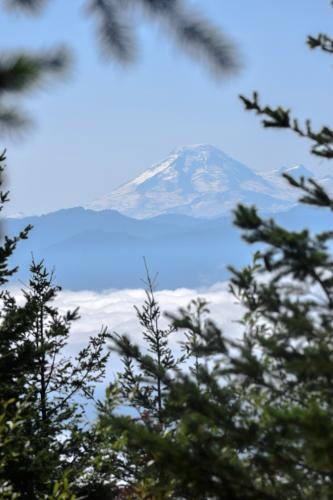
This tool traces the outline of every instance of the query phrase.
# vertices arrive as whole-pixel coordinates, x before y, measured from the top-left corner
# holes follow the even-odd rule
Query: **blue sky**
[[[159,27],[146,24],[140,28],[141,51],[136,65],[124,68],[111,61],[107,64],[100,55],[92,20],[85,15],[82,2],[53,1],[39,18],[0,13],[3,50],[13,48],[48,48],[57,43],[65,43],[72,48],[74,59],[73,66],[66,80],[29,95],[22,102],[35,119],[35,125],[22,136],[2,138],[2,145],[8,148],[8,170],[12,201],[10,212],[38,213],[83,204],[109,191],[165,157],[173,149],[181,144],[211,143],[255,169],[271,169],[300,162],[319,172],[328,171],[330,166],[308,154],[309,144],[285,132],[263,131],[254,115],[245,114],[237,97],[239,93],[249,94],[258,89],[264,102],[289,105],[300,118],[314,117],[314,124],[331,124],[333,106],[332,91],[333,75],[331,58],[319,52],[310,52],[305,45],[306,34],[331,31],[333,12],[329,0],[209,0],[189,2],[199,7],[237,42],[244,67],[238,76],[217,82],[200,63],[187,58],[173,44]]]

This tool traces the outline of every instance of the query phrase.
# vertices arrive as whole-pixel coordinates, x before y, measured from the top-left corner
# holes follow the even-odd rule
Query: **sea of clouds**
[[[121,290],[107,290],[102,292],[86,291],[71,291],[65,290],[61,292],[55,302],[56,306],[62,311],[79,307],[80,319],[73,324],[70,340],[71,345],[80,344],[86,341],[90,335],[96,334],[102,327],[107,327],[110,331],[129,335],[137,344],[142,344],[142,330],[139,324],[134,306],[140,307],[145,301],[145,289],[125,289]],[[238,335],[240,331],[240,326],[237,322],[241,317],[241,309],[229,291],[227,283],[219,283],[208,288],[198,289],[181,288],[174,290],[164,290],[155,292],[155,297],[160,306],[161,312],[161,326],[167,326],[168,320],[163,313],[176,313],[181,308],[186,308],[190,301],[199,297],[204,299],[208,302],[209,318],[213,319],[223,330],[226,335],[233,336]]]
[[[107,327],[110,332],[116,332],[120,334],[126,334],[136,343],[143,346],[142,331],[134,306],[140,307],[145,301],[145,289],[124,289],[120,290],[106,290],[102,292],[88,291],[90,290],[74,291],[64,290],[60,292],[54,303],[62,313],[79,307],[80,319],[72,324],[68,345],[65,353],[73,358],[85,346],[91,336],[96,335],[103,327]],[[160,326],[165,327],[169,322],[164,313],[176,313],[181,308],[186,308],[192,299],[203,298],[208,302],[209,313],[208,317],[218,325],[228,337],[240,337],[242,330],[241,326],[238,322],[242,315],[242,309],[228,290],[228,283],[218,283],[213,286],[199,289],[180,288],[173,290],[163,290],[155,292],[155,297],[160,306],[161,312]],[[97,387],[97,396],[102,397],[106,384],[113,379],[122,366],[117,354],[113,354],[110,359],[107,369],[106,380]],[[184,335],[180,332],[175,332],[171,338],[171,344],[176,354],[180,351],[179,345]],[[11,290],[19,303],[23,301],[22,290],[16,288]]]

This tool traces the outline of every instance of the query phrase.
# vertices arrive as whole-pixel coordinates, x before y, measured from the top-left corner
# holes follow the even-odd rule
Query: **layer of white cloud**
[[[145,299],[145,291],[141,289],[125,289],[121,290],[107,290],[102,292],[88,291],[74,291],[62,290],[54,303],[62,312],[79,307],[80,319],[73,323],[70,339],[72,345],[85,343],[91,335],[96,334],[102,327],[106,327],[111,331],[115,331],[119,333],[127,333],[136,342],[141,343],[142,334],[134,306],[140,307]],[[167,290],[157,291],[155,295],[162,312],[176,313],[179,309],[188,305],[192,299],[200,297],[207,301],[210,312],[209,316],[222,328],[225,334],[233,336],[239,334],[240,328],[237,322],[241,315],[240,307],[235,302],[234,297],[230,294],[226,283],[219,283],[211,287],[204,289],[195,289],[181,288],[174,290]],[[20,301],[21,292],[17,290],[13,293]],[[168,320],[162,315],[161,324],[166,324]]]
[[[62,310],[72,309],[76,307],[80,309],[80,320],[73,325],[71,337],[71,343],[82,343],[91,335],[99,331],[102,326],[107,326],[109,330],[130,335],[136,342],[141,343],[141,329],[136,316],[135,306],[141,307],[145,299],[145,293],[143,289],[127,289],[123,290],[113,290],[101,292],[85,291],[74,292],[70,291],[61,291],[55,304]],[[210,312],[209,316],[229,335],[237,335],[239,328],[236,320],[240,318],[240,309],[234,298],[229,292],[226,283],[221,283],[209,288],[200,290],[182,288],[174,290],[164,290],[156,292],[156,297],[162,312],[176,313],[179,308],[187,306],[191,300],[200,297],[206,299]],[[167,324],[167,319],[162,316],[161,323]]]
[[[74,356],[87,342],[90,336],[94,335],[100,331],[102,327],[107,327],[109,331],[128,334],[135,342],[142,345],[142,330],[137,318],[134,306],[140,307],[145,299],[145,291],[141,289],[125,289],[123,290],[110,290],[101,292],[87,291],[71,291],[65,290],[60,292],[55,302],[56,306],[63,312],[79,307],[80,319],[73,323],[69,340],[69,344],[66,349],[67,354]],[[220,327],[227,336],[235,337],[241,335],[241,328],[237,321],[241,316],[241,308],[235,302],[234,297],[230,294],[226,283],[219,283],[211,287],[199,290],[183,288],[172,290],[157,291],[155,296],[160,305],[162,312],[176,313],[181,308],[187,307],[191,300],[201,297],[207,301],[210,312],[209,316]],[[121,367],[120,359],[114,354],[108,364],[106,380],[97,387],[97,396],[102,398],[105,386],[114,376]],[[176,332],[171,340],[176,352],[178,342],[183,339],[181,333]],[[23,299],[21,290],[11,290],[20,303]],[[166,325],[168,321],[162,314],[161,321],[161,326]]]

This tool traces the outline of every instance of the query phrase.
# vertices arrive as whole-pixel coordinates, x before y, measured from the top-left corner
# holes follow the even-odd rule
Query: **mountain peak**
[[[215,146],[209,144],[201,143],[203,144],[184,145],[178,147],[172,151],[168,158],[172,157],[195,158],[208,161],[212,161],[214,158],[222,160],[227,160],[236,161],[233,159],[223,151]]]
[[[220,149],[214,146],[209,144],[202,143],[200,144],[185,145],[179,146],[173,150],[172,154],[180,155],[183,154],[196,154],[204,152],[211,153],[224,154]]]
[[[195,144],[178,147],[164,160],[145,171],[140,175],[101,198],[92,202],[88,207],[95,210],[114,209],[125,215],[136,218],[147,218],[165,214],[180,214],[197,217],[217,217],[230,213],[238,203],[256,204],[260,209],[270,212],[288,208],[296,202],[297,195],[288,188],[287,184],[281,177],[282,170],[297,176],[312,176],[311,172],[302,166],[286,168],[263,174],[254,171],[214,146],[207,144]]]

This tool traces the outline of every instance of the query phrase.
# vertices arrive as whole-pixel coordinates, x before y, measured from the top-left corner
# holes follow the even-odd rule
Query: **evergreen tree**
[[[28,440],[25,431],[27,415],[27,403],[19,404],[12,400],[5,402],[1,402],[0,407],[0,498],[10,500],[16,500],[23,497],[20,492],[15,491],[14,486],[6,476],[6,472],[8,468],[8,464],[12,464],[16,462],[18,466],[22,463],[22,457],[25,456],[27,461],[30,453]],[[59,480],[54,482],[50,493],[39,495],[38,493],[33,497],[37,500],[74,500],[77,498],[73,492],[72,485],[68,480],[66,474]]]
[[[160,327],[161,311],[154,292],[156,281],[150,275],[145,261],[146,274],[145,289],[146,297],[142,308],[135,307],[139,323],[142,328],[142,337],[147,349],[147,355],[141,360],[135,361],[131,354],[134,347],[126,335],[110,334],[116,349],[123,353],[123,371],[119,373],[118,380],[123,398],[131,407],[137,411],[139,418],[148,424],[157,426],[162,429],[164,425],[163,413],[164,407],[164,396],[163,373],[179,366],[185,358],[175,359],[169,341],[170,336],[175,330],[171,324],[165,329]]]
[[[105,376],[105,368],[109,355],[105,348],[107,333],[106,328],[90,339],[87,345],[73,359],[63,354],[69,338],[71,323],[79,318],[77,309],[63,314],[52,304],[61,288],[53,284],[53,275],[47,272],[42,262],[38,263],[33,261],[30,270],[30,279],[27,287],[23,291],[23,304],[19,303],[10,291],[5,289],[1,290],[0,329],[0,401],[4,410],[2,414],[3,430],[8,429],[8,422],[19,420],[19,425],[15,426],[15,439],[9,440],[1,435],[3,458],[0,468],[0,482],[4,485],[8,484],[18,498],[40,499],[52,495],[60,495],[62,491],[68,490],[68,480],[77,480],[79,475],[84,473],[90,452],[86,446],[91,437],[85,427],[87,421],[84,415],[86,403],[94,400],[95,385]],[[3,236],[0,249],[0,283],[5,286],[17,269],[10,267],[10,259],[19,241],[27,237],[31,227],[27,227],[18,236],[11,238]],[[8,193],[0,191],[1,208],[8,200]],[[1,157],[0,173],[3,174],[5,157],[4,153]],[[8,442],[14,444],[13,453],[7,453]],[[69,475],[67,479],[64,475],[67,471]]]
[[[194,351],[201,360],[194,372],[174,370],[172,376],[163,372],[165,420],[173,424],[163,433],[128,418],[110,415],[113,427],[123,434],[127,448],[144,453],[151,458],[146,469],[145,489],[136,498],[240,499],[329,499],[333,497],[332,439],[333,425],[332,375],[333,371],[333,261],[330,247],[333,232],[311,234],[309,230],[290,231],[277,224],[274,220],[262,218],[255,208],[240,206],[235,211],[235,222],[250,244],[259,243],[262,250],[255,254],[253,263],[240,271],[232,269],[231,291],[245,309],[242,340],[232,340],[210,321],[198,326],[198,314],[183,310],[174,320],[174,327],[191,332],[195,341]],[[309,120],[304,128],[291,118],[290,111],[283,108],[261,107],[256,94],[253,100],[242,98],[247,108],[265,116],[264,126],[289,128],[312,142],[311,153],[328,159],[332,158],[332,130],[326,126],[315,132]],[[300,201],[326,210],[333,210],[333,199],[314,180],[296,179],[285,175],[287,181],[302,193]],[[323,34],[307,39],[311,48],[319,47],[331,54],[331,38]],[[143,358],[139,348],[130,352],[137,361]],[[163,484],[155,471],[163,470]]]
[[[87,346],[79,352],[74,360],[64,356],[63,351],[68,341],[71,323],[78,318],[77,310],[70,311],[63,315],[51,304],[60,289],[52,284],[52,276],[46,270],[43,264],[33,262],[31,266],[31,276],[28,287],[24,292],[25,304],[19,307],[13,297],[9,297],[10,307],[6,304],[3,312],[2,333],[7,332],[8,326],[21,315],[27,318],[22,329],[21,341],[12,340],[10,346],[11,355],[15,357],[23,349],[28,351],[30,364],[21,366],[15,361],[12,368],[7,366],[7,376],[14,371],[12,378],[13,398],[29,402],[24,428],[30,451],[29,456],[21,457],[21,464],[16,460],[6,468],[5,474],[22,497],[35,498],[39,493],[49,491],[50,484],[63,476],[64,471],[69,467],[73,476],[76,470],[82,472],[88,458],[82,440],[88,436],[84,431],[84,408],[80,402],[80,398],[85,402],[93,399],[95,385],[104,377],[108,353],[104,351],[107,333],[104,329],[96,336],[91,338]]]
[[[154,280],[150,275],[145,260],[146,275],[145,288],[146,298],[141,308],[135,307],[139,323],[142,328],[142,339],[144,346],[144,352],[125,335],[110,334],[111,342],[111,351],[120,353],[123,369],[118,374],[114,383],[110,385],[105,401],[98,404],[99,416],[96,431],[102,442],[101,448],[97,454],[98,460],[104,470],[106,485],[112,478],[118,486],[120,495],[131,495],[136,498],[141,498],[146,487],[146,483],[150,483],[149,464],[153,458],[151,453],[137,447],[132,447],[113,420],[117,407],[120,407],[129,414],[125,419],[136,422],[144,428],[152,430],[162,436],[174,423],[169,420],[166,408],[166,395],[168,380],[174,370],[180,370],[181,366],[191,355],[189,351],[178,356],[174,354],[170,344],[170,336],[177,331],[171,323],[166,327],[161,326],[161,310],[155,294],[156,276]],[[155,466],[153,474],[163,483],[163,469]]]
[[[17,105],[17,97],[24,95],[32,89],[37,88],[37,85],[48,80],[55,75],[62,75],[68,64],[68,56],[65,48],[61,48],[48,52],[41,52],[37,54],[26,52],[13,53],[0,57],[0,125],[3,131],[19,129],[26,126],[30,120],[21,110]]]
[[[18,397],[17,386],[16,382],[20,379],[25,367],[30,367],[32,362],[30,346],[23,342],[24,336],[24,332],[30,323],[30,321],[21,308],[15,308],[15,302],[8,291],[2,289],[0,292],[0,299],[2,303],[0,314],[1,321],[0,326],[0,389],[1,399],[4,403],[8,400]],[[10,266],[10,260],[19,242],[27,238],[32,226],[27,226],[19,235],[12,237],[5,236],[1,238],[0,255],[0,286],[6,285],[11,276],[14,275],[17,269]],[[9,193],[3,190],[3,180],[6,156],[4,151],[0,156],[0,213],[9,199]],[[13,345],[17,345],[17,349],[13,350]]]

